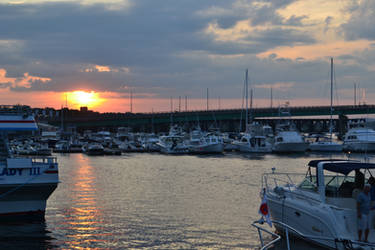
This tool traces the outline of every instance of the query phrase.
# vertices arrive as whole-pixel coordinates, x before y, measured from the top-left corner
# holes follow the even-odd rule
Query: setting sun
[[[103,99],[99,97],[99,94],[92,91],[91,92],[79,91],[75,91],[73,92],[67,93],[67,97],[69,102],[74,106],[80,107],[82,106],[86,106],[93,107],[98,106],[102,101],[103,103]]]

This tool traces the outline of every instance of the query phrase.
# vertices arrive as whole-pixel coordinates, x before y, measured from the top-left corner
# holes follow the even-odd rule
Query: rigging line
[[[333,64],[333,70],[334,82],[335,94],[337,105],[339,105],[339,100],[338,91],[336,77],[335,67]]]
[[[245,89],[246,81],[244,78],[244,83],[242,91],[242,103],[240,116],[240,120],[239,133],[242,131],[242,121],[243,113],[244,105],[245,93]]]

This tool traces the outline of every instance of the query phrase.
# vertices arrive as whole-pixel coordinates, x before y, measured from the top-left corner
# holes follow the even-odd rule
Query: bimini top
[[[350,173],[352,171],[358,169],[375,169],[375,164],[373,163],[362,163],[358,161],[345,160],[341,159],[328,159],[324,160],[313,160],[308,163],[308,166],[313,167],[317,167],[320,162],[327,162],[323,165],[323,169],[327,170],[332,172],[339,173],[346,175]]]
[[[14,114],[10,115],[5,115],[1,114],[0,117],[0,131],[24,131],[37,130],[37,125],[33,117],[34,116],[26,115],[18,115]]]

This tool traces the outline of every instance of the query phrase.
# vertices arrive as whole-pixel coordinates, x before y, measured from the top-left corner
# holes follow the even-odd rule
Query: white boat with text
[[[30,131],[37,130],[37,124],[32,116],[19,113],[7,106],[0,116],[0,211],[0,218],[21,218],[28,217],[44,219],[46,204],[48,198],[56,188],[59,182],[57,161],[55,157],[34,157],[30,158],[13,156],[9,150],[7,133],[18,133],[18,131]]]

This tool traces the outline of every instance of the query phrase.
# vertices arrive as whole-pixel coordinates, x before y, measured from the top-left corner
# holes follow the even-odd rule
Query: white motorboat
[[[19,114],[17,110],[15,113],[5,114],[0,115],[0,129],[1,133],[0,142],[0,218],[21,218],[44,219],[46,204],[48,198],[56,188],[59,182],[58,173],[58,165],[55,157],[37,157],[33,158],[15,157],[11,155],[8,147],[7,132],[12,131],[13,134],[16,131],[28,131],[37,130],[37,126],[32,116],[25,114]]]
[[[170,154],[181,154],[188,153],[189,151],[188,145],[185,144],[183,136],[175,135],[169,135],[167,136],[162,136],[161,135],[160,140],[157,144],[159,146],[160,150],[161,153]]]
[[[321,137],[323,138],[317,138],[317,140],[309,145],[309,149],[312,151],[327,152],[341,152],[343,149],[343,144],[332,141],[332,139],[325,137]]]
[[[364,152],[375,151],[375,132],[373,129],[367,128],[352,128],[345,134],[343,146],[345,151],[360,152]]]
[[[69,151],[69,142],[65,140],[62,140],[58,141],[55,145],[55,149],[54,147],[53,152],[58,153],[68,153]]]
[[[233,144],[237,147],[236,149],[241,152],[256,153],[268,153],[272,152],[272,144],[270,143],[268,138],[264,130],[264,126],[263,126],[256,122],[247,125],[247,132],[242,134],[242,136],[239,141],[234,141]]]
[[[309,143],[305,141],[304,137],[298,132],[295,125],[291,120],[291,115],[289,106],[289,102],[284,105],[279,107],[279,114],[280,120],[276,126],[276,134],[274,138],[273,151],[277,153],[299,153],[304,152],[308,149]]]
[[[272,173],[264,174],[262,180],[262,189],[266,198],[266,202],[273,224],[279,232],[287,232],[286,229],[290,232],[309,241],[325,247],[337,249],[374,249],[375,245],[375,232],[373,219],[370,223],[369,243],[358,242],[357,219],[357,212],[355,194],[359,194],[356,186],[354,173],[357,169],[365,173],[366,178],[370,176],[370,172],[374,172],[375,164],[369,163],[362,163],[357,161],[337,160],[314,160],[309,162],[307,173],[302,175],[287,173],[278,173],[274,168]],[[372,209],[370,213],[371,219],[375,212]],[[297,183],[298,176],[301,181]]]
[[[301,152],[305,152],[309,146],[309,143],[304,140],[303,137],[296,131],[291,130],[287,131],[281,131],[276,134],[275,139],[273,147],[273,151],[279,153],[284,153]]]
[[[157,144],[159,141],[159,137],[152,133],[153,134],[144,134],[141,138],[142,147],[143,147],[145,151],[150,152],[156,152],[160,150],[159,146]]]
[[[255,153],[268,153],[272,152],[272,144],[271,144],[267,141],[267,137],[260,135],[254,135],[250,133],[245,133],[241,138],[239,141],[234,141],[233,143],[236,147],[238,151],[242,152]]]
[[[224,149],[224,145],[223,140],[222,138],[212,133],[205,134],[203,133],[199,130],[195,130],[191,132],[191,137],[188,143],[189,152],[195,154],[200,154],[219,153],[223,153]]]
[[[245,75],[245,100],[246,104],[245,111],[245,122],[246,128],[240,139],[237,141],[233,141],[233,145],[235,146],[235,149],[241,152],[254,153],[265,153],[272,152],[272,145],[267,139],[264,133],[264,127],[258,123],[254,122],[250,124],[249,121],[248,93],[248,70],[246,70]],[[250,111],[252,108],[252,93],[251,98]]]
[[[87,154],[88,155],[93,155],[91,156],[98,155],[104,155],[104,148],[101,144],[97,143],[88,143],[88,144],[83,146],[83,152]]]

